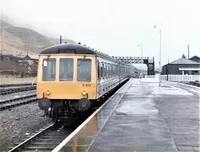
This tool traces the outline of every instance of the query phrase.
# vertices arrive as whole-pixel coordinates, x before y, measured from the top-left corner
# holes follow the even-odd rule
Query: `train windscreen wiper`
[[[87,56],[84,56],[80,63],[77,65],[80,66],[81,65],[83,61],[86,57]]]

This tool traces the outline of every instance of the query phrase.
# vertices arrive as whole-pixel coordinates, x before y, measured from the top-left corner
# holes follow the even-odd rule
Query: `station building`
[[[167,74],[172,75],[200,75],[200,61],[199,57],[195,56],[192,57],[188,59],[184,58],[181,58],[165,65],[162,68],[162,75],[169,75]]]

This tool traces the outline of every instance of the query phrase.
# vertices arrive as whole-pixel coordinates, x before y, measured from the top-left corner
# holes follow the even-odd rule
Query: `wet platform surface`
[[[157,82],[151,81],[147,81],[144,79],[132,79],[119,91],[118,91],[103,109],[82,129],[78,133],[75,137],[71,139],[61,151],[92,152],[115,151],[126,151],[145,152],[150,151],[155,152],[195,151],[199,151],[199,100],[198,91],[196,88],[192,88],[174,83],[163,82],[160,88]]]

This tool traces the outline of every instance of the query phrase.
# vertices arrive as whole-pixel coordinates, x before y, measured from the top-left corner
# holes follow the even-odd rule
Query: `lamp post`
[[[141,48],[141,60],[143,64],[143,58],[142,60],[143,56],[143,46],[144,45],[140,44],[137,46]],[[142,64],[141,66],[141,71],[142,71]],[[142,73],[142,72],[141,72],[141,73]]]
[[[141,60],[143,56],[143,46],[144,45],[140,44],[137,46],[141,48]]]
[[[159,58],[159,68],[160,66],[159,73],[160,73],[159,76],[159,86],[161,86],[160,82],[161,84],[161,42],[162,38],[161,40],[162,36],[162,30],[160,26],[159,30],[160,38],[160,45]],[[156,28],[160,25],[154,25],[154,28]]]
[[[169,72],[169,58],[168,60],[166,74],[167,72],[167,82],[169,78],[169,76],[168,78]]]

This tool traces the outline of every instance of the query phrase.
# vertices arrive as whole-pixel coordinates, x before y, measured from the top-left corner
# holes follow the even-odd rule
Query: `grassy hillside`
[[[9,23],[2,20],[0,20],[1,26],[2,26],[2,30],[0,34],[1,35],[0,50],[3,48],[3,54],[10,54],[18,56],[23,56],[27,54],[28,51],[31,54],[38,54],[41,50],[42,49],[49,46],[54,45],[59,43],[59,39],[50,38],[43,35],[31,29],[26,28],[22,27],[18,27],[14,26]],[[69,39],[66,39],[62,41],[65,42],[70,42],[75,43],[74,41]]]

